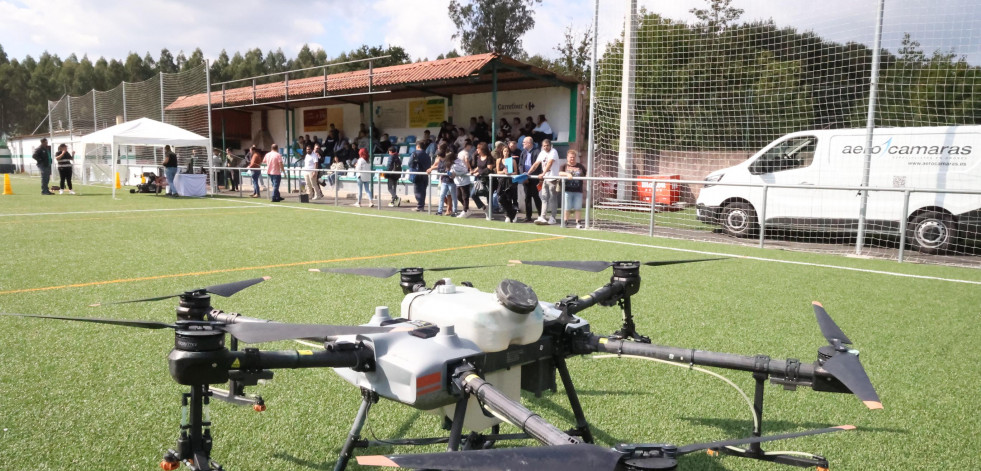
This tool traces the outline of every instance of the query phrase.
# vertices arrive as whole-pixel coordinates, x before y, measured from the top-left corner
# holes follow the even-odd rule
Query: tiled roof
[[[575,83],[574,79],[556,76],[552,73],[494,53],[484,54],[383,67],[373,69],[372,86],[382,90],[410,84],[464,79],[478,73],[495,59],[504,64],[527,69],[539,75],[554,77],[563,82]],[[323,76],[288,80],[288,98],[287,95],[287,81],[228,89],[211,92],[211,102],[213,107],[268,102],[321,96],[325,96],[325,81]],[[368,69],[328,75],[326,79],[326,97],[368,89]],[[206,106],[206,94],[202,94],[180,97],[166,108],[171,110],[202,106]]]

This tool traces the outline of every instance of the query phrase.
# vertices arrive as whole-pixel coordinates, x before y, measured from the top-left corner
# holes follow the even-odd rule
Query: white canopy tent
[[[136,120],[126,122],[83,136],[80,140],[83,146],[83,155],[85,155],[84,145],[111,145],[112,160],[112,174],[116,174],[117,152],[118,147],[122,145],[157,146],[197,146],[206,147],[207,151],[205,155],[210,156],[212,152],[210,139],[175,126],[147,118],[141,118]],[[113,185],[113,197],[115,197],[115,185]]]

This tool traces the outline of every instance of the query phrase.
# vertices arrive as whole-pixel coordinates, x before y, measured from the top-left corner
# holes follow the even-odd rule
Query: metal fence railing
[[[934,263],[981,268],[981,190],[756,184],[706,182],[702,180],[653,180],[641,178],[580,177],[583,182],[584,229],[627,232],[679,239],[707,241],[764,248],[852,255],[858,230],[858,194],[865,189],[869,192],[869,213],[862,255],[877,258]],[[321,190],[324,197],[317,203],[339,206],[357,192],[357,173],[354,169],[339,170],[319,169],[319,180],[330,181]],[[414,196],[414,184],[409,181],[409,175],[426,176],[430,179],[425,186],[424,213],[432,215],[439,204],[439,177],[445,174],[403,171],[398,180],[398,194],[410,197]],[[244,196],[244,186],[251,186],[251,168],[197,167],[209,174],[209,195],[218,192],[215,183],[218,173],[239,172],[238,196]],[[641,193],[642,200],[625,201],[602,197],[617,185],[650,185],[650,194]],[[497,205],[497,191],[506,175],[491,175],[484,219],[502,218],[505,211]],[[564,228],[571,226],[566,205],[566,185],[574,178],[555,179],[558,190],[556,226]],[[371,176],[371,202],[379,211],[388,207],[383,203],[387,180],[379,177],[385,170],[363,171]],[[715,207],[698,204],[698,196],[707,187],[725,188],[733,194],[726,204]],[[288,195],[286,181],[302,193],[304,169],[289,167],[284,170],[283,195]],[[954,211],[943,206],[949,203],[973,208],[967,211]],[[267,176],[262,172],[260,185],[265,187],[265,198],[270,198]],[[853,210],[853,214],[842,216],[842,207]],[[518,212],[530,212],[525,208],[517,208]],[[517,185],[521,194],[524,185]]]

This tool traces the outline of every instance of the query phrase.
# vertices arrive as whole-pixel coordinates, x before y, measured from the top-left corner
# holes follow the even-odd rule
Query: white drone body
[[[338,374],[353,385],[374,391],[380,396],[415,407],[452,417],[458,396],[452,395],[450,367],[465,359],[486,353],[503,351],[512,346],[528,345],[540,340],[547,311],[550,319],[558,314],[550,304],[538,301],[533,292],[523,284],[508,279],[493,293],[484,292],[472,287],[454,285],[448,278],[433,289],[409,294],[404,299],[401,306],[401,319],[391,319],[387,307],[377,307],[375,315],[366,326],[390,325],[401,320],[419,327],[431,324],[440,328],[438,333],[421,334],[417,331],[403,331],[347,337],[340,340],[362,341],[376,353],[374,371],[360,372],[347,368],[335,368]],[[485,380],[514,400],[520,401],[521,379],[521,365],[512,368],[484,373]],[[483,414],[475,397],[471,396],[463,427],[478,432],[500,423],[500,419]]]

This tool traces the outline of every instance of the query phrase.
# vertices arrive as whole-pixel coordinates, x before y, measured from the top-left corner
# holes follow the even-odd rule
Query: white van
[[[738,165],[710,173],[697,199],[697,213],[699,221],[721,225],[729,235],[744,237],[759,234],[758,218],[763,200],[762,184],[852,187],[861,186],[866,137],[866,129],[841,129],[796,132],[781,137]],[[872,142],[869,187],[880,188],[981,190],[981,126],[965,126],[900,128],[876,128]],[[941,253],[952,248],[958,237],[977,237],[981,221],[981,194],[955,194],[932,192],[911,192],[907,213],[902,215],[903,192],[869,191],[866,228],[868,233],[899,234],[901,217],[906,217],[908,240],[913,248],[926,253]],[[814,188],[768,188],[765,216],[767,228],[844,232],[857,231],[861,201],[860,192]],[[761,186],[749,187],[717,185],[712,183],[756,184]]]

